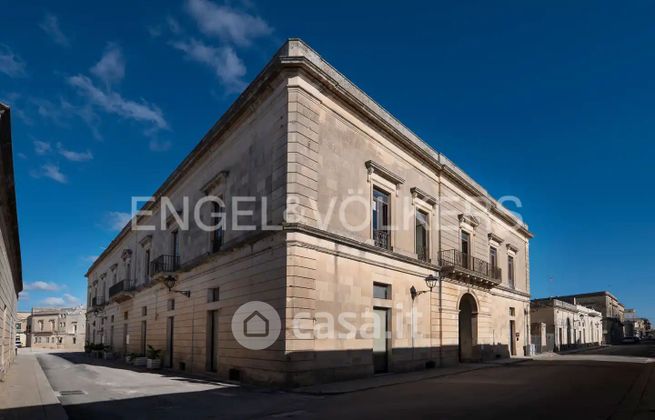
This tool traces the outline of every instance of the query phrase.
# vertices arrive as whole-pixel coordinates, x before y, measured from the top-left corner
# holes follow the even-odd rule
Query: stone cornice
[[[365,163],[369,176],[375,173],[395,184],[397,187],[405,182],[405,179],[385,168],[381,165],[371,160],[370,160]]]
[[[489,233],[488,236],[489,242],[497,244],[498,246],[502,244],[504,241],[504,239],[494,233]]]
[[[230,172],[226,170],[222,170],[215,176],[206,183],[200,190],[207,195],[208,195],[217,187],[223,182],[224,184]]]
[[[413,187],[409,190],[414,198],[418,197],[419,198],[431,205],[436,205],[438,201],[435,197],[429,194],[417,187]]]

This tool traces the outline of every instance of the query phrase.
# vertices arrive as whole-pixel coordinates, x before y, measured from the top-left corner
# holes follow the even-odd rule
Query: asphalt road
[[[234,386],[155,373],[134,372],[117,365],[111,366],[95,365],[83,354],[41,354],[39,360],[54,390],[63,394],[60,398],[71,419],[178,419],[182,416],[189,418],[299,418],[353,419],[382,418],[480,419],[566,419],[570,418],[585,419],[633,418],[648,390],[655,388],[655,377],[652,373],[655,359],[655,344],[617,346],[573,355],[547,357],[512,365],[500,366],[416,382],[333,396],[315,396]],[[641,405],[640,418],[655,418],[655,412],[645,411]]]

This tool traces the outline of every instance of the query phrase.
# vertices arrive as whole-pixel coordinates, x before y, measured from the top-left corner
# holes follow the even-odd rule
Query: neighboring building
[[[17,298],[23,287],[18,227],[13,168],[12,142],[9,106],[0,103],[0,242],[0,381],[4,376],[15,357],[17,310]]]
[[[601,344],[603,337],[602,316],[600,312],[585,306],[572,304],[553,298],[533,299],[531,303],[532,340],[537,352],[547,352],[567,350],[573,348],[597,345]]]
[[[299,385],[372,375],[376,372],[409,370],[524,354],[529,343],[529,240],[532,236],[525,225],[443,155],[433,150],[301,41],[289,40],[142,209],[154,213],[137,216],[138,225],[158,225],[152,232],[125,227],[88,270],[88,302],[87,335],[91,342],[109,344],[117,353],[144,353],[148,344],[163,350],[164,366],[251,382]],[[241,320],[243,303],[262,301],[273,307],[273,313],[244,310],[243,333],[249,338],[270,330],[269,320],[279,316],[282,326],[272,328],[274,343],[262,351],[244,343],[232,326],[232,319]],[[199,209],[204,225],[221,218],[213,214],[225,210],[228,227],[206,232],[194,218],[194,205],[211,196],[222,197],[227,204],[211,203]],[[188,197],[190,226],[159,209],[167,196],[179,212]],[[425,295],[426,278],[440,270],[443,280]],[[345,314],[354,316],[346,322],[324,335],[322,330]],[[240,230],[233,225],[236,218],[241,224],[254,223],[254,230]],[[255,197],[255,202],[238,199],[245,196]]]
[[[33,308],[30,319],[31,327],[30,343],[31,347],[36,348],[71,350],[83,350],[85,341],[86,310],[83,306],[75,308]]]
[[[29,312],[17,312],[16,331],[16,345],[22,347],[26,347],[30,345],[30,338],[31,328],[30,324],[31,318],[30,319],[31,313]]]
[[[648,319],[637,317],[636,309],[626,309],[624,313],[625,327],[625,337],[637,337],[642,338],[646,337],[650,329],[650,323]]]
[[[556,297],[556,299],[562,300],[570,303],[583,305],[594,309],[602,313],[603,319],[603,343],[608,344],[615,344],[620,343],[624,336],[624,306],[612,293],[605,291],[589,293]]]

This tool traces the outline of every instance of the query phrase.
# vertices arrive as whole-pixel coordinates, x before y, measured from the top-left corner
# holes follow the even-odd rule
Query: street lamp
[[[430,290],[424,290],[418,291],[413,285],[410,289],[410,293],[413,301],[418,296],[432,290],[438,283],[440,278],[440,274],[437,270],[435,273],[437,275],[430,274],[424,279],[427,286]]]
[[[187,291],[172,290],[175,285],[176,281],[176,279],[172,276],[167,276],[163,281],[165,286],[168,288],[169,292],[173,292],[182,294],[186,296],[186,297],[190,297],[190,291],[186,290]]]

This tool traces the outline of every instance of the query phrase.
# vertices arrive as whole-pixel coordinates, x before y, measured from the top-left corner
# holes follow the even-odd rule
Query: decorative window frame
[[[222,170],[201,187],[200,191],[205,197],[210,196],[214,196],[219,198],[226,204],[227,184],[229,174],[229,170]],[[206,237],[206,247],[208,253],[212,253],[213,245],[214,231],[208,231]],[[213,222],[211,219],[211,214],[213,211],[213,206],[207,211],[203,215],[209,219],[204,222],[208,225]],[[225,237],[227,230],[225,225],[227,222],[227,205],[224,206],[224,211],[225,215],[223,237],[223,243],[225,243]]]
[[[432,253],[435,248],[433,243],[434,239],[433,230],[433,220],[437,219],[435,216],[438,202],[436,198],[417,187],[413,187],[409,190],[412,196],[412,204],[414,211],[414,222],[416,217],[416,212],[420,210],[424,212],[427,216],[428,232],[428,239],[427,262],[431,262],[433,259]],[[416,258],[418,258],[418,254],[416,248],[416,228],[412,229],[412,234],[414,246],[414,253]]]
[[[367,170],[367,181],[369,184],[369,203],[372,204],[374,196],[373,192],[376,187],[381,190],[385,191],[389,193],[389,220],[391,228],[390,231],[390,250],[393,251],[395,247],[395,234],[394,230],[397,206],[397,200],[399,193],[400,186],[405,182],[404,178],[399,176],[375,162],[370,160],[365,163]],[[374,245],[373,230],[373,220],[371,219],[369,225],[369,244]],[[371,218],[372,214],[372,207],[370,207],[368,217]]]
[[[495,247],[493,248],[499,249],[504,241],[504,239],[493,232],[488,234],[489,244],[490,247]]]
[[[515,257],[518,252],[519,252],[519,248],[513,245],[514,244],[507,243],[506,245],[507,251],[507,255],[510,256]]]
[[[475,217],[470,215],[464,214],[460,214],[458,217],[460,224],[460,228],[458,232],[458,248],[461,253],[462,231],[468,233],[470,237],[469,250],[469,256],[473,256],[475,251],[475,247],[476,229],[480,224],[479,220]]]

